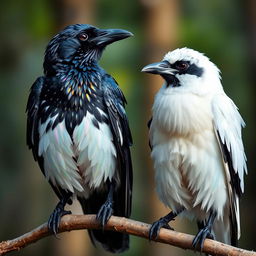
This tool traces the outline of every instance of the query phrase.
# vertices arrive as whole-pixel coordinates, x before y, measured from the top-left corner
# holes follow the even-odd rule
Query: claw
[[[149,240],[152,240],[157,238],[159,234],[159,232],[161,228],[165,228],[171,230],[175,230],[168,224],[169,220],[168,222],[164,217],[162,218],[161,218],[157,221],[153,223],[149,231]]]
[[[62,216],[67,215],[72,213],[71,211],[67,211],[62,208],[57,206],[54,210],[50,217],[48,221],[48,228],[56,237],[56,235],[58,232],[59,227]]]
[[[212,233],[211,232],[213,223],[216,216],[216,213],[211,213],[208,220],[207,224],[199,230],[199,231],[193,240],[192,245],[195,249],[198,245],[199,246],[201,253],[202,251],[205,239],[207,238],[212,239],[214,239],[214,237]]]
[[[54,234],[57,239],[57,235],[61,219],[61,217],[65,215],[70,214],[73,212],[64,210],[64,208],[67,202],[70,198],[70,194],[68,194],[64,196],[59,202],[50,216],[48,222],[48,228],[50,231],[50,232]]]
[[[112,216],[113,212],[113,205],[112,201],[107,200],[101,207],[97,214],[96,219],[100,222],[102,227],[104,228],[104,227],[111,216]]]
[[[149,233],[149,240],[157,239],[157,238],[159,234],[160,229],[163,228],[169,229],[173,230],[173,229],[168,223],[174,219],[178,214],[184,210],[184,208],[181,208],[180,210],[174,213],[175,212],[171,212],[165,216],[159,219],[158,221],[154,222],[150,228]]]
[[[113,202],[114,184],[112,183],[110,183],[109,188],[109,192],[107,198],[107,199],[103,205],[101,207],[98,212],[96,216],[96,218],[100,223],[103,229],[104,229],[104,227],[113,213]]]
[[[207,227],[207,225],[205,228],[201,229],[193,240],[192,245],[195,249],[196,248],[198,244],[201,251],[202,251],[204,242],[206,238],[213,239],[213,236],[211,232],[211,227]]]

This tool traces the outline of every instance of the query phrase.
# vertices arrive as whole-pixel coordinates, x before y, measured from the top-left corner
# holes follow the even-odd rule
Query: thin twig
[[[19,250],[47,236],[51,235],[48,230],[46,223],[33,230],[15,239],[4,241],[0,243],[0,255],[3,255],[9,252]],[[107,230],[112,230],[137,236],[143,237],[147,239],[150,225],[148,224],[121,217],[112,216],[104,228]],[[67,215],[62,218],[60,226],[60,232],[83,229],[101,229],[100,225],[95,218],[95,215]],[[234,247],[215,241],[206,238],[204,245],[203,252],[213,255],[246,256],[256,256],[256,252],[249,251]],[[161,229],[158,237],[155,241],[168,244],[185,249],[195,250],[192,247],[192,241],[194,236],[166,229]]]

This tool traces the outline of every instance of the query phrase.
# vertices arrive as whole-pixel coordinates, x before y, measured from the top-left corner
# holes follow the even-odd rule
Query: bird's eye
[[[190,65],[186,62],[177,62],[176,65],[175,65],[178,70],[186,70],[189,66]]]
[[[81,35],[80,33],[78,37],[80,41],[86,41],[88,39],[88,35],[85,33],[81,33]]]

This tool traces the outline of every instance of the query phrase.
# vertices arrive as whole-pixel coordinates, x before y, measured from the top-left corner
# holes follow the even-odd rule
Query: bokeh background
[[[184,46],[191,47],[205,53],[221,69],[225,91],[236,103],[247,124],[243,137],[248,160],[249,173],[245,178],[246,189],[241,201],[241,213],[242,235],[239,245],[245,249],[256,250],[255,235],[256,222],[255,217],[256,206],[255,201],[256,186],[255,157],[256,148],[255,138],[256,38],[256,0],[217,0],[213,1],[197,0],[149,0],[131,1],[97,0],[9,0],[1,2],[0,17],[0,113],[1,117],[0,138],[0,240],[13,238],[30,230],[47,220],[57,201],[56,197],[41,173],[31,154],[25,144],[25,133],[26,121],[25,108],[30,87],[36,78],[42,74],[42,65],[45,46],[53,35],[68,24],[77,23],[89,23],[102,28],[124,28],[134,33],[135,37],[110,45],[104,54],[100,64],[118,81],[128,100],[127,110],[134,139],[132,151],[134,167],[134,189],[132,218],[150,223],[169,211],[156,198],[153,176],[152,163],[149,157],[147,122],[150,117],[150,110],[155,92],[161,87],[162,80],[156,76],[140,73],[141,68],[148,63],[160,60],[167,51]],[[86,231],[74,231],[60,236],[60,240],[48,237],[20,251],[9,255],[54,255],[61,256],[110,255],[102,250],[93,248],[88,239]],[[123,255],[194,255],[194,253],[166,245],[149,242],[145,239],[131,237],[131,249]],[[196,224],[176,218],[174,226],[177,230],[196,234]],[[81,213],[79,206],[76,202],[72,207],[73,213]]]

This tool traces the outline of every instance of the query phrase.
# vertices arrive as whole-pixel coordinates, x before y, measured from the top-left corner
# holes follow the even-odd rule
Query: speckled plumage
[[[61,207],[65,205],[70,196],[78,198],[85,213],[92,213],[97,214],[108,197],[110,187],[114,188],[113,196],[114,204],[112,211],[114,215],[129,217],[131,212],[132,168],[129,148],[132,143],[131,135],[124,107],[126,102],[125,98],[114,79],[109,75],[98,65],[98,61],[106,45],[132,35],[128,32],[123,30],[101,30],[89,25],[76,24],[67,27],[53,38],[46,48],[44,64],[44,75],[36,80],[31,89],[27,106],[27,145],[32,149],[35,160],[37,160],[42,171],[61,201]],[[127,235],[110,232],[88,231],[93,242],[99,241],[107,251],[120,252],[128,249],[129,240]],[[56,223],[53,229],[54,234],[58,227]],[[53,224],[50,216],[49,227]],[[57,208],[62,210],[64,214],[68,214],[61,208]]]

